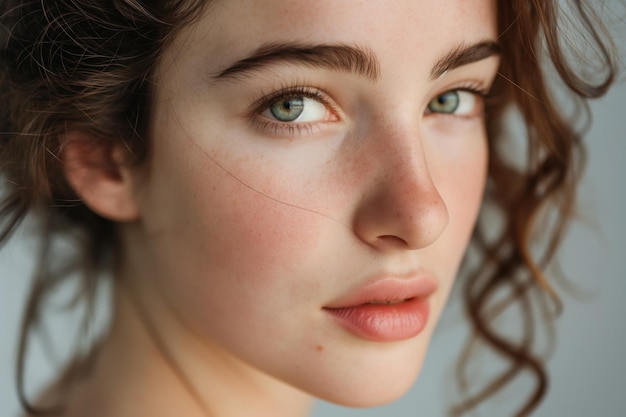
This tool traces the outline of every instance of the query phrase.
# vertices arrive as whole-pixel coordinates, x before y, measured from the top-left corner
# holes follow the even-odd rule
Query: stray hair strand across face
[[[65,176],[63,153],[70,132],[85,132],[94,148],[103,149],[120,146],[128,150],[130,165],[139,165],[151,154],[149,128],[155,88],[154,72],[165,48],[178,32],[195,21],[212,5],[210,1],[194,0],[38,1],[0,0],[0,95],[4,98],[0,118],[0,247],[7,242],[28,215],[37,223],[42,244],[21,330],[16,373],[19,398],[24,409],[31,415],[61,412],[56,408],[42,410],[26,396],[25,368],[30,337],[40,324],[46,298],[65,281],[80,276],[83,298],[93,305],[99,273],[115,267],[117,252],[115,222],[94,213],[81,200]],[[459,382],[469,390],[468,399],[452,410],[452,415],[464,415],[527,371],[532,375],[536,384],[515,415],[527,416],[537,407],[547,391],[548,377],[543,360],[533,350],[533,337],[541,326],[550,326],[550,320],[538,321],[532,311],[545,305],[547,296],[560,311],[560,300],[544,272],[556,254],[573,213],[576,187],[586,158],[581,135],[554,100],[546,68],[553,67],[561,82],[579,101],[602,96],[613,83],[616,71],[615,52],[599,19],[593,13],[589,1],[572,1],[571,11],[581,23],[584,38],[591,42],[606,72],[600,80],[588,80],[574,62],[568,61],[567,41],[559,20],[560,2],[556,0],[509,0],[497,2],[501,64],[499,74],[486,103],[485,114],[490,156],[488,185],[484,205],[501,216],[503,226],[495,235],[491,224],[479,223],[472,242],[483,260],[463,283],[465,305],[475,339],[470,341],[460,360]],[[480,389],[470,386],[465,372],[476,338],[492,352],[507,359],[509,366]],[[527,155],[522,167],[508,159],[507,112],[514,110],[525,124]],[[495,324],[495,318],[510,306],[519,306],[522,338],[510,341]],[[553,209],[559,216],[542,234],[547,244],[542,253],[535,254],[532,244],[543,215]],[[55,239],[69,239],[77,252],[60,269],[52,247]],[[510,295],[500,304],[502,292]],[[246,61],[235,69],[246,70]],[[90,361],[79,357],[77,363]],[[67,378],[77,378],[75,371]]]

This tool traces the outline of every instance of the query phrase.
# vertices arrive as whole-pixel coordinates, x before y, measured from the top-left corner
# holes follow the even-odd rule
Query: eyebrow
[[[214,78],[221,79],[234,78],[254,72],[273,64],[282,63],[289,63],[317,68],[329,69],[334,71],[354,73],[372,81],[377,81],[380,77],[380,64],[376,56],[371,50],[348,45],[332,45],[326,44],[312,45],[288,43],[271,43],[263,45],[247,57],[237,61],[227,68],[218,73]],[[495,41],[484,41],[467,46],[462,45],[456,48],[437,61],[431,72],[431,78],[435,79],[456,68],[483,60],[489,57],[500,54],[500,47]]]
[[[226,78],[233,77],[254,71],[266,66],[277,63],[291,63],[318,68],[330,69],[335,71],[355,73],[365,78],[375,81],[380,77],[380,64],[372,51],[348,45],[306,45],[273,43],[261,46],[250,56],[236,62],[231,66],[219,73],[215,78]]]
[[[499,44],[493,41],[482,41],[472,45],[463,45],[456,48],[439,60],[435,65],[431,73],[431,78],[434,79],[441,77],[447,72],[472,63],[478,62],[493,56],[498,56],[501,52],[501,48]]]

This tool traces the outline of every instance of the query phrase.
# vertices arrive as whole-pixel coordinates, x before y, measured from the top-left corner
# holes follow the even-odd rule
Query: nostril
[[[446,228],[449,219],[446,204],[428,172],[417,172],[414,166],[413,171],[393,178],[382,177],[381,182],[372,183],[372,188],[365,198],[359,201],[355,209],[353,221],[354,232],[359,239],[371,246],[387,250],[415,250],[427,247],[436,241]]]
[[[405,240],[397,236],[391,235],[382,235],[377,237],[377,241],[379,245],[383,245],[390,248],[406,248],[410,245]]]

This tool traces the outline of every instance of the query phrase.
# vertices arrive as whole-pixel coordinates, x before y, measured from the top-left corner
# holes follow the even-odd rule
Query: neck
[[[106,387],[107,403],[116,405],[116,415],[136,415],[141,407],[140,414],[156,416],[183,415],[192,417],[251,416],[257,417],[272,416],[307,416],[311,403],[310,398],[300,391],[250,366],[219,347],[201,339],[169,313],[168,309],[147,296],[139,297],[127,286],[118,285],[115,300],[115,311],[110,335],[104,340],[93,375],[101,381],[100,388]]]

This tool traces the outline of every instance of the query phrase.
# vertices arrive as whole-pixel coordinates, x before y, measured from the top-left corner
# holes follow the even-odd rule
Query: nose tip
[[[426,247],[435,242],[446,228],[449,220],[448,210],[443,199],[434,184],[428,173],[422,173],[427,178],[414,176],[397,180],[384,181],[367,197],[362,201],[354,221],[355,232],[363,242],[381,249],[390,249],[397,248],[414,250]]]

